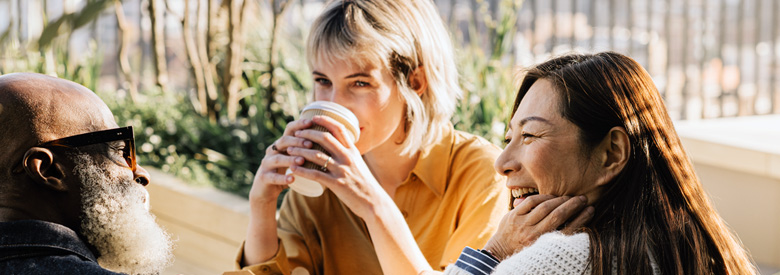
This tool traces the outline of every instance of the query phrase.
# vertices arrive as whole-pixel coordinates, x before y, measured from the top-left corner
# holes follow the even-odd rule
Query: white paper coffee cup
[[[301,113],[300,119],[310,119],[315,116],[319,115],[323,116],[327,116],[341,123],[347,129],[346,137],[350,143],[354,144],[359,138],[360,133],[359,122],[356,116],[348,109],[336,103],[327,101],[315,101],[304,107]],[[313,197],[320,196],[324,191],[324,187],[316,181],[298,176],[289,186],[292,190],[306,196]],[[320,165],[307,161],[302,165],[305,168],[317,170],[324,170]],[[329,155],[329,153],[318,144],[314,143],[312,149],[317,150]],[[314,124],[310,129],[327,132],[327,128]],[[293,172],[289,169],[287,169],[287,176]]]

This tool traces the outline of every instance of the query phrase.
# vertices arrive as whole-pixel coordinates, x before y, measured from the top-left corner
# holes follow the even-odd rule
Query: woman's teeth
[[[529,196],[539,194],[539,193],[538,189],[534,188],[519,188],[517,189],[513,189],[512,188],[511,193],[514,198],[520,198]]]

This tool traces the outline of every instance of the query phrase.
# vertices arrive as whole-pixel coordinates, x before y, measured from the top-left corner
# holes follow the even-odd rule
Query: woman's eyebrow
[[[359,72],[346,76],[345,79],[347,79],[357,77],[372,77],[369,73],[363,72]]]
[[[345,79],[346,79],[358,77],[372,77],[369,73],[365,72],[359,72],[346,76]],[[312,74],[324,77],[328,77],[326,75],[318,71],[313,71]]]
[[[526,117],[520,120],[518,124],[522,127],[522,126],[531,121],[537,121],[542,122],[548,124],[552,124],[547,120],[541,117],[535,116],[528,116],[530,117]]]
[[[547,124],[552,124],[547,120],[541,117],[535,116],[530,116],[522,119],[517,123],[515,124],[521,128],[527,123],[531,121],[538,121],[543,122]],[[511,131],[513,128],[513,123],[510,122],[507,129]]]

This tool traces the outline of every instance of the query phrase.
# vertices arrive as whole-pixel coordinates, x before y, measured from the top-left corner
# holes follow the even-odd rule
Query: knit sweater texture
[[[524,249],[503,261],[496,266],[492,274],[502,275],[529,274],[590,274],[591,270],[588,264],[589,250],[589,236],[585,233],[580,233],[572,235],[565,235],[559,232],[551,232],[543,235],[532,245]],[[479,272],[467,271],[454,264],[445,269],[445,274],[450,275],[466,275],[479,274]]]
[[[590,239],[588,233],[579,233],[572,235],[566,235],[558,231],[554,231],[540,236],[535,243],[499,263],[486,255],[484,251],[466,247],[456,263],[448,266],[445,271],[445,275],[486,275],[490,274],[501,275],[542,274],[560,275],[567,274],[591,274],[592,270],[588,260],[590,252]],[[662,274],[653,256],[649,253],[652,270],[652,274],[657,275]],[[613,261],[613,274],[617,274],[615,267],[617,263]]]

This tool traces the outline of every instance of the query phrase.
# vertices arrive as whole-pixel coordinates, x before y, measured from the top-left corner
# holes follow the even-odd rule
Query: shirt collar
[[[421,148],[417,163],[412,171],[412,180],[416,177],[421,181],[439,197],[443,195],[447,184],[454,143],[454,128],[450,121],[438,127],[440,129],[429,129],[432,131],[440,133],[437,138],[431,143]]]
[[[85,260],[96,262],[96,258],[92,252],[73,230],[62,225],[38,220],[19,220],[21,221],[0,222],[0,232],[3,232],[0,238],[0,247],[13,250],[16,247],[39,247],[47,249],[56,249],[62,251],[67,251]]]

